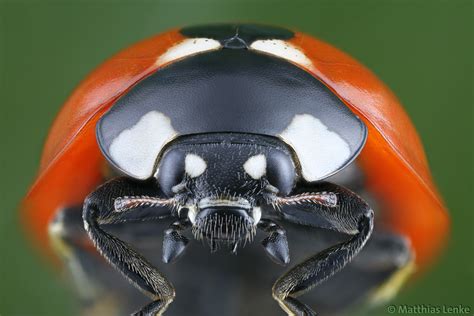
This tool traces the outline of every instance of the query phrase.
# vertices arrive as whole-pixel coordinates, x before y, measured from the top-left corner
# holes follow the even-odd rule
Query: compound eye
[[[272,186],[276,187],[279,191],[279,195],[285,196],[289,194],[292,190],[294,186],[296,175],[295,167],[291,157],[279,151],[275,151],[267,156],[267,171],[266,175],[267,179]]]
[[[169,197],[173,196],[175,193],[172,188],[179,184],[183,181],[185,174],[185,158],[186,154],[184,152],[177,150],[171,150],[166,152],[165,152],[158,166],[158,171],[155,175],[161,188],[165,194]]]

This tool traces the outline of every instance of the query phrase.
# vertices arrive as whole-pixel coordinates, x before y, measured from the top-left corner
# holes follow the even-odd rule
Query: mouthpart
[[[234,253],[238,247],[252,241],[256,233],[256,226],[261,217],[261,211],[259,207],[252,207],[250,203],[244,199],[217,199],[205,198],[200,201],[195,208],[189,208],[188,216],[193,226],[192,230],[194,237],[198,240],[207,240],[213,252],[223,244],[229,246]]]

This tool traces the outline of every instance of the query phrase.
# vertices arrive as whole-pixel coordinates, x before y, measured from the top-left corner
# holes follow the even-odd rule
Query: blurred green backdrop
[[[109,56],[132,43],[173,26],[222,21],[252,21],[292,27],[319,37],[348,52],[370,68],[388,84],[400,98],[421,134],[435,178],[451,212],[452,220],[452,236],[447,251],[425,277],[405,289],[394,304],[462,304],[474,307],[474,245],[472,196],[473,146],[472,42],[473,38],[472,1],[434,1],[430,0],[396,1],[226,1],[211,0],[189,1],[29,1],[0,1],[1,121],[1,170],[0,191],[1,197],[0,240],[0,315],[70,315],[74,309],[74,302],[54,273],[32,250],[22,235],[16,207],[35,174],[43,140],[57,111],[72,90],[87,73]],[[382,307],[377,313],[384,316],[387,312]]]

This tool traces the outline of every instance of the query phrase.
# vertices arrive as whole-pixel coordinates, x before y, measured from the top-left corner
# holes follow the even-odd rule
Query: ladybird
[[[217,24],[174,29],[141,42],[112,57],[88,76],[67,101],[54,122],[44,148],[37,178],[23,201],[24,222],[36,243],[47,252],[56,253],[69,271],[88,310],[114,315],[134,312],[140,315],[172,315],[207,315],[276,314],[280,308],[289,315],[335,314],[365,299],[377,304],[389,300],[415,269],[428,265],[438,253],[448,233],[449,222],[446,210],[432,180],[426,158],[416,130],[393,93],[366,68],[341,51],[313,37],[283,28],[250,24]]]

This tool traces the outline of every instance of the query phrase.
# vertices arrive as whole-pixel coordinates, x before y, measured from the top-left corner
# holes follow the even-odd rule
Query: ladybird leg
[[[373,212],[367,203],[354,193],[341,187],[328,183],[323,183],[312,188],[316,191],[295,192],[298,194],[284,198],[277,198],[276,203],[280,206],[283,217],[290,221],[304,225],[315,226],[316,222],[321,222],[323,227],[331,228],[340,232],[352,235],[350,239],[326,249],[314,255],[292,268],[276,281],[272,290],[273,297],[289,315],[316,315],[312,309],[295,298],[310,290],[343,268],[362,249],[372,233],[373,227]],[[288,218],[284,213],[290,209],[298,209],[306,215],[300,218],[293,212]],[[313,221],[304,222],[311,218],[311,214],[315,215]]]
[[[386,276],[381,282],[377,284],[371,292],[368,298],[368,302],[373,305],[378,305],[386,303],[394,297],[416,269],[414,261],[415,257],[408,239],[400,235],[383,232],[374,232],[374,233],[364,249],[364,255],[355,257],[354,266],[358,267],[362,272],[367,270],[373,273],[380,273]]]
[[[91,256],[89,246],[90,242],[84,229],[81,215],[82,211],[82,206],[73,206],[59,209],[52,220],[49,224],[48,231],[52,247],[63,262],[74,282],[73,282],[81,300],[88,305],[103,293],[100,284],[85,271],[85,266],[95,266],[99,263],[96,256]]]
[[[86,198],[83,210],[84,227],[96,247],[112,266],[118,270],[136,287],[146,295],[153,299],[153,302],[143,307],[136,315],[162,315],[175,296],[175,291],[171,283],[148,261],[126,243],[102,229],[100,225],[122,222],[131,208],[116,209],[116,199],[131,196],[156,196],[160,191],[152,181],[138,181],[123,177],[111,180],[100,187]],[[163,198],[164,205],[168,202]],[[160,197],[152,199],[157,201]]]
[[[280,226],[271,220],[269,219],[261,219],[259,222],[257,227],[267,233],[269,233],[267,237],[263,239],[261,243],[270,259],[276,263],[281,265],[285,265],[289,263],[290,259],[289,254],[288,243],[285,230]]]
[[[106,262],[99,257],[91,248],[90,240],[84,228],[82,217],[82,205],[66,207],[58,210],[49,224],[48,231],[51,244],[55,252],[62,261],[69,277],[71,278],[73,287],[79,298],[81,303],[81,308],[85,315],[94,315],[98,314],[117,315],[121,313],[122,306],[116,291],[111,291],[106,282],[106,277],[103,278],[109,270]],[[101,275],[97,276],[98,270]]]
[[[398,234],[375,230],[364,249],[364,256],[359,256],[354,260],[354,264],[372,270],[397,269],[402,267],[413,260],[414,256],[409,239]]]

